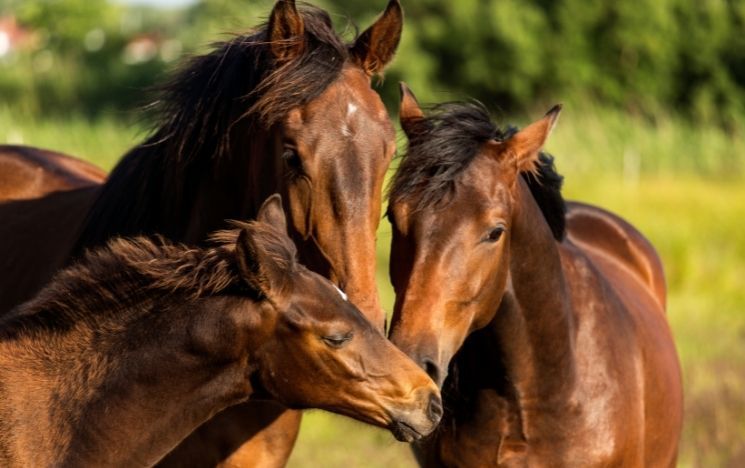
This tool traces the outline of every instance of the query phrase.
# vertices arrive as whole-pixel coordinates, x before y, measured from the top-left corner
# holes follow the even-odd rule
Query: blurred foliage
[[[426,102],[470,96],[509,112],[521,112],[558,101],[591,101],[654,119],[662,111],[681,113],[693,121],[715,122],[734,132],[745,114],[745,0],[615,0],[404,0],[406,19],[404,36],[396,62],[389,71],[383,93],[389,104],[395,104],[396,81],[406,80]],[[37,36],[34,47],[0,58],[0,100],[34,114],[80,111],[88,115],[130,109],[143,100],[142,90],[163,79],[164,72],[184,52],[204,51],[206,45],[225,36],[225,32],[243,32],[267,18],[273,1],[205,0],[185,9],[155,10],[99,0],[0,0],[0,16],[12,14]],[[316,4],[331,10],[338,28],[353,32],[350,19],[365,28],[384,7],[385,0],[317,0]],[[135,60],[126,58],[133,39],[151,38],[160,50]]]

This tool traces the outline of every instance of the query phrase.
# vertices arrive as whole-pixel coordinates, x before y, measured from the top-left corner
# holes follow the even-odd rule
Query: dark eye
[[[493,229],[490,231],[485,239],[485,241],[494,243],[498,241],[501,237],[505,230],[505,226],[497,226],[497,227]]]
[[[302,162],[298,153],[296,149],[292,148],[286,147],[283,153],[282,157],[289,168],[298,171],[302,169]]]
[[[330,347],[337,349],[342,347],[348,343],[353,337],[353,333],[351,332],[345,334],[335,335],[321,337],[324,343]]]

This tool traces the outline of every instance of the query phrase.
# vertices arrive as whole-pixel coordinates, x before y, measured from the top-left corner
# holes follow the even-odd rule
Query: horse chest
[[[517,409],[505,398],[493,390],[480,390],[476,396],[476,402],[469,417],[450,417],[442,423],[435,444],[427,450],[429,459],[438,461],[426,465],[456,467],[481,467],[485,466],[504,467],[520,467],[527,466],[527,445],[522,435],[521,423]]]

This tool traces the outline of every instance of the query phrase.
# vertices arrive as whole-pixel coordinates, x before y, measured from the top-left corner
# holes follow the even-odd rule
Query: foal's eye
[[[289,168],[294,170],[298,170],[302,169],[302,162],[298,153],[296,149],[292,148],[285,148],[282,157]]]
[[[485,241],[493,243],[498,241],[501,237],[505,230],[505,227],[500,225],[490,231],[487,236],[485,240]]]
[[[342,347],[348,343],[353,337],[353,333],[351,332],[341,335],[334,335],[321,337],[322,341],[327,345],[332,348],[338,349]]]

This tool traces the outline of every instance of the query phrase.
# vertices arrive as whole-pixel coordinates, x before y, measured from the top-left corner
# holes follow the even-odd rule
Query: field
[[[556,155],[558,168],[565,176],[565,195],[569,198],[595,203],[625,216],[652,240],[664,260],[669,286],[669,314],[684,369],[686,404],[686,423],[681,445],[680,467],[745,466],[745,136],[728,134],[715,127],[699,127],[665,116],[649,121],[590,106],[574,109],[568,105],[547,148]],[[407,449],[384,432],[320,412],[307,413],[298,445],[290,462],[291,467],[317,466],[338,467],[356,466],[381,467],[414,466]],[[13,115],[8,109],[0,108],[0,143],[25,143],[80,155],[109,170],[121,154],[145,134],[141,126],[123,124],[121,118],[102,118],[92,123],[82,118],[38,121]],[[390,232],[384,220],[379,235],[379,279],[385,304],[390,308],[392,296],[387,277],[387,262]]]

